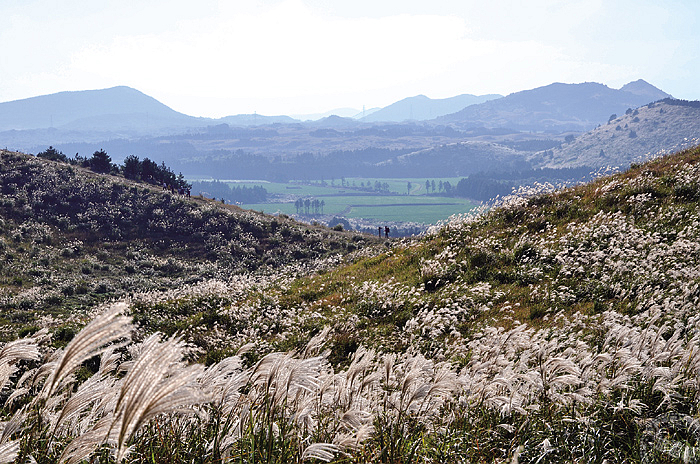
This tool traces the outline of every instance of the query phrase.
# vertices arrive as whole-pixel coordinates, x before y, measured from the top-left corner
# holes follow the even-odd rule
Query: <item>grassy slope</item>
[[[220,307],[231,308],[245,303],[252,314],[269,311],[270,306],[303,322],[293,337],[283,329],[266,332],[266,338],[287,347],[297,339],[299,344],[324,325],[335,326],[334,352],[339,362],[360,343],[400,351],[411,345],[430,355],[447,356],[457,360],[465,356],[464,343],[487,326],[511,328],[523,323],[536,328],[552,326],[558,316],[584,315],[594,317],[609,309],[632,316],[675,296],[693,284],[700,251],[685,243],[700,242],[700,232],[689,226],[697,218],[700,187],[693,176],[700,154],[697,148],[589,184],[512,203],[473,220],[452,223],[438,233],[420,241],[396,242],[390,252],[367,258],[278,287],[266,288],[264,302],[257,295],[238,299],[225,298]],[[240,314],[230,309],[216,322],[233,329],[240,324]]]
[[[374,239],[300,224],[285,217],[274,218],[197,198],[186,199],[146,184],[134,183],[121,178],[98,175],[84,169],[39,159],[16,153],[2,152],[0,162],[0,315],[5,337],[14,337],[18,328],[42,325],[54,326],[69,322],[97,303],[139,292],[174,289],[209,279],[230,280],[237,274],[253,272],[264,273],[293,263],[297,265],[327,256],[351,251]]]
[[[512,201],[480,217],[456,221],[422,240],[392,242],[383,254],[366,248],[346,258],[308,267],[306,278],[286,275],[248,275],[225,283],[212,280],[174,290],[133,295],[131,306],[137,322],[148,331],[176,332],[199,348],[192,353],[208,364],[216,363],[249,342],[256,346],[245,357],[250,367],[266,353],[277,350],[299,350],[324,327],[331,327],[326,344],[333,382],[326,377],[311,401],[320,405],[323,392],[364,368],[367,398],[359,391],[356,399],[366,407],[374,429],[361,447],[350,450],[349,462],[512,462],[517,454],[521,462],[677,462],[678,433],[688,434],[686,446],[695,446],[694,430],[669,431],[698,414],[700,362],[700,332],[696,310],[700,295],[700,149],[696,148],[575,188]],[[431,395],[441,375],[454,376],[459,385],[458,393],[435,393],[450,400],[430,413],[405,411],[415,400],[398,400],[396,395]],[[364,346],[383,353],[361,369],[351,355]],[[135,444],[140,450],[159,437],[148,429]],[[658,443],[649,448],[649,427],[660,427],[670,435],[650,437]],[[319,413],[318,422],[339,431],[340,423]],[[199,446],[201,434],[183,437],[183,446]],[[272,455],[282,462],[283,449],[270,444]],[[246,437],[236,445],[245,455]],[[331,440],[314,434],[313,440]],[[421,384],[424,375],[434,380]]]
[[[699,144],[698,138],[700,108],[671,104],[663,101],[640,107],[578,137],[572,142],[546,152],[540,152],[530,157],[535,165],[547,167],[590,166],[600,167],[604,166],[627,167],[632,163],[644,161],[660,153],[669,153]]]
[[[220,451],[241,462],[300,462],[308,443],[333,442],[348,454],[330,453],[339,462],[679,462],[696,451],[699,435],[691,420],[700,413],[700,321],[697,315],[700,289],[700,151],[699,147],[572,189],[512,201],[480,217],[456,221],[422,240],[389,242],[383,254],[367,247],[345,257],[316,262],[294,273],[248,274],[226,281],[211,279],[174,289],[135,294],[129,302],[141,328],[181,334],[201,350],[192,353],[213,364],[249,341],[257,346],[243,358],[226,358],[189,386],[191,391],[226,392],[226,397],[184,423],[175,411],[141,428],[127,444],[133,445],[133,462],[221,462]],[[325,326],[329,327],[326,356],[318,339],[311,354],[273,355],[254,365],[267,351],[300,349]],[[26,436],[41,438],[24,443],[23,452],[43,452],[50,429],[30,417]],[[58,450],[73,438],[69,432],[61,432]],[[57,401],[34,405],[34,411],[53,408]],[[100,414],[100,408],[92,408],[88,429]],[[363,358],[361,345],[377,349]],[[231,421],[219,421],[231,407]],[[41,462],[52,462],[50,448]],[[239,418],[247,427],[238,431]]]

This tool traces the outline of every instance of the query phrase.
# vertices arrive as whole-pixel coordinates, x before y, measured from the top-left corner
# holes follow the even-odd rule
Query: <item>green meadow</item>
[[[438,188],[439,182],[448,182],[455,187],[460,178],[427,179],[436,183],[436,194],[426,192],[426,178],[394,179],[372,178],[349,178],[321,181],[280,183],[244,181],[230,182],[231,186],[263,186],[273,198],[268,203],[242,204],[242,208],[271,213],[296,214],[294,202],[297,198],[315,198],[324,202],[323,211],[324,215],[335,215],[353,218],[362,218],[386,221],[414,222],[429,224],[446,219],[451,215],[465,213],[474,208],[476,204],[466,199],[439,195]],[[385,187],[384,192],[368,191],[361,186],[374,186],[377,182]]]

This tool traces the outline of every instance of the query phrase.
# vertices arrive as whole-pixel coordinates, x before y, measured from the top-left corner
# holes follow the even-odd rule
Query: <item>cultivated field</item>
[[[238,181],[230,184],[237,186],[262,186],[273,196],[267,203],[243,204],[242,208],[271,213],[281,213],[289,215],[297,213],[294,203],[297,198],[313,198],[324,201],[323,214],[353,218],[362,218],[379,221],[392,221],[431,224],[447,219],[452,215],[469,212],[476,206],[474,202],[466,199],[439,195],[438,186],[440,182],[448,182],[454,187],[460,178],[431,179],[419,178],[404,179],[356,178],[350,178],[342,180],[283,183]],[[426,180],[435,181],[437,193],[427,192],[425,185]],[[383,192],[369,191],[361,186],[374,186],[378,183],[385,187]],[[408,187],[409,181],[411,185],[410,194]]]

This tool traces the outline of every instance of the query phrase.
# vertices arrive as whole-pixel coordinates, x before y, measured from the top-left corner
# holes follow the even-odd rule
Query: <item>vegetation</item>
[[[140,292],[173,289],[215,278],[230,279],[241,273],[255,272],[264,273],[293,263],[302,267],[311,261],[353,251],[369,241],[364,237],[334,232],[326,228],[305,226],[285,217],[274,218],[198,198],[192,198],[147,184],[132,182],[119,177],[97,175],[85,169],[3,151],[0,156],[0,318],[4,325],[1,337],[13,338],[19,328],[38,324],[58,327],[71,320],[74,327],[81,315],[98,303]]]
[[[198,181],[192,183],[192,189],[195,195],[203,195],[212,198],[218,198],[233,204],[256,203],[261,203],[267,201],[268,193],[264,187],[256,185],[249,187],[246,185],[241,185],[233,187],[226,183],[218,181]]]
[[[191,185],[185,181],[182,173],[176,176],[164,162],[159,165],[146,157],[142,162],[136,155],[130,155],[125,158],[123,166],[118,166],[112,163],[111,157],[103,150],[96,151],[90,158],[81,157],[78,153],[74,158],[69,158],[61,152],[50,146],[47,150],[38,153],[37,157],[84,167],[98,173],[122,174],[126,179],[138,180],[160,186],[182,194],[190,189]]]
[[[509,198],[488,212],[454,218],[418,240],[393,240],[266,273],[243,273],[231,279],[207,278],[190,285],[136,292],[125,302],[100,308],[94,321],[68,341],[64,332],[27,331],[28,338],[4,344],[0,361],[12,373],[3,379],[5,428],[0,444],[0,462],[79,462],[277,462],[313,461],[406,463],[411,462],[694,462],[699,449],[700,327],[696,306],[700,300],[700,148],[694,148],[577,187],[549,192],[533,189]],[[54,166],[47,161],[23,159],[29,166]],[[12,215],[28,209],[13,204]],[[326,229],[325,243],[337,236]],[[5,222],[26,221],[13,216]]]

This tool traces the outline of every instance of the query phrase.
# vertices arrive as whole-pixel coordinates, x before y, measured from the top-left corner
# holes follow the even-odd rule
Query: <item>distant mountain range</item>
[[[495,128],[504,127],[524,131],[548,131],[560,133],[566,131],[587,131],[606,121],[613,114],[623,114],[629,108],[633,109],[651,102],[672,96],[641,80],[627,84],[620,89],[612,89],[602,84],[596,83],[567,84],[557,83],[511,94],[506,97],[467,107],[458,112],[436,119],[442,123],[450,123],[460,127],[479,127]]]
[[[312,121],[300,121],[289,116],[233,115],[218,119],[192,117],[178,112],[133,88],[122,87],[100,90],[58,93],[0,104],[0,146],[35,153],[52,145],[68,154],[89,154],[104,147],[117,161],[131,154],[165,161],[186,173],[213,175],[212,169],[234,179],[249,164],[248,175],[265,176],[277,169],[280,178],[311,173],[324,177],[350,175],[350,166],[356,175],[410,175],[443,172],[464,175],[477,171],[522,169],[526,167],[627,166],[639,153],[653,153],[690,143],[700,132],[700,111],[692,104],[681,104],[663,91],[640,79],[615,90],[599,83],[565,84],[557,83],[504,96],[494,95],[462,95],[445,99],[431,99],[422,95],[407,98],[360,118],[331,115]],[[460,110],[429,120],[421,120],[456,108]],[[292,158],[302,156],[314,162],[306,163]],[[266,164],[277,158],[276,166]],[[571,141],[572,137],[593,130]]]
[[[499,95],[492,94],[479,96],[467,94],[463,94],[454,97],[442,99],[432,99],[426,96],[422,95],[406,98],[374,112],[359,119],[364,122],[400,122],[410,120],[421,121],[434,119],[438,117],[459,111],[469,106],[478,104],[503,97]]]
[[[537,131],[585,131],[605,122],[612,113],[623,113],[628,108],[636,108],[647,103],[669,97],[666,93],[639,79],[615,90],[598,83],[569,84],[554,84],[501,97],[500,95],[474,95],[466,94],[444,99],[432,99],[423,95],[407,98],[380,109],[375,109],[350,116],[355,110],[347,109],[309,116],[321,121],[333,115],[368,123],[434,120],[435,124],[450,124],[462,128],[477,127],[496,128],[505,127],[516,130]],[[175,133],[185,128],[195,128],[224,123],[240,127],[302,122],[291,117],[242,114],[217,119],[193,117],[173,110],[155,99],[132,88],[122,86],[108,89],[66,92],[0,103],[0,131],[48,129],[77,132],[104,131],[121,136],[136,136]]]

